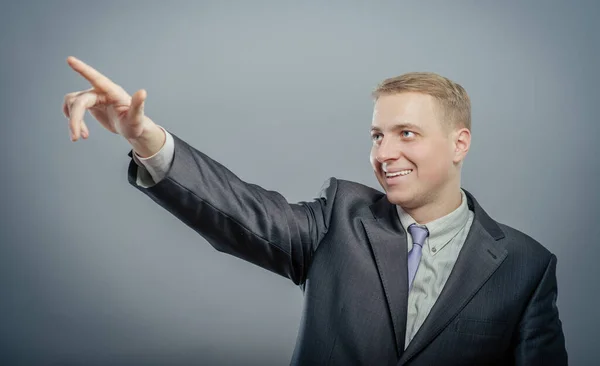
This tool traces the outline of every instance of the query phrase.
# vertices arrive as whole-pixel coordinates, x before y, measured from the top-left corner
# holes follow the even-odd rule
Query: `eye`
[[[371,135],[371,139],[375,142],[377,142],[382,135],[378,133],[375,133]]]
[[[405,130],[401,132],[402,137],[409,138],[414,137],[415,134],[411,131],[410,131]]]

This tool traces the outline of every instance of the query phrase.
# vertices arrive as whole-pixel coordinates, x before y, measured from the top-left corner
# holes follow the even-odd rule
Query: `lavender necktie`
[[[422,247],[426,238],[430,234],[426,227],[420,227],[415,224],[411,224],[408,228],[408,230],[412,237],[413,241],[413,245],[412,249],[408,252],[408,261],[409,291],[412,287],[412,284],[420,262],[422,251]]]

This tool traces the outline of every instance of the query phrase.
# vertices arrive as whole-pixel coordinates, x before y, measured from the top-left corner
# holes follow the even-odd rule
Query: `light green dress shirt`
[[[461,204],[457,209],[447,215],[426,224],[429,234],[423,246],[421,260],[408,296],[407,321],[405,341],[405,349],[412,340],[424,322],[440,294],[452,270],[464,243],[474,218],[474,213],[469,210],[465,193],[461,190],[462,199]],[[417,222],[398,205],[397,209],[401,223],[405,230],[412,224]],[[408,252],[412,249],[413,244],[411,235],[407,232]]]

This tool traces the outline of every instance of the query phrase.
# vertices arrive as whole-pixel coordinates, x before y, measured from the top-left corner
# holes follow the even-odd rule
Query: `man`
[[[106,128],[125,137],[133,147],[128,173],[130,183],[200,234],[216,248],[291,279],[303,289],[306,301],[292,365],[567,365],[567,356],[562,328],[557,309],[556,257],[529,236],[492,220],[469,192],[460,188],[460,171],[471,142],[470,100],[462,86],[433,73],[411,73],[384,81],[374,92],[375,103],[371,132],[373,142],[371,160],[376,176],[386,194],[357,183],[330,178],[315,201],[290,204],[280,194],[242,181],[226,168],[153,122],[142,113],[146,93],[142,89],[130,97],[123,89],[80,60],[70,57],[67,63],[93,85],[89,90],[67,94],[63,107],[74,141],[90,134],[82,119],[86,109]]]

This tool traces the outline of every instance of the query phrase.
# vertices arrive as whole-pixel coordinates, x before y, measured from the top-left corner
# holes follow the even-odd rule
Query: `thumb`
[[[140,89],[133,95],[130,108],[128,112],[128,118],[133,119],[141,120],[144,115],[144,109],[145,101],[147,94],[144,89]]]

